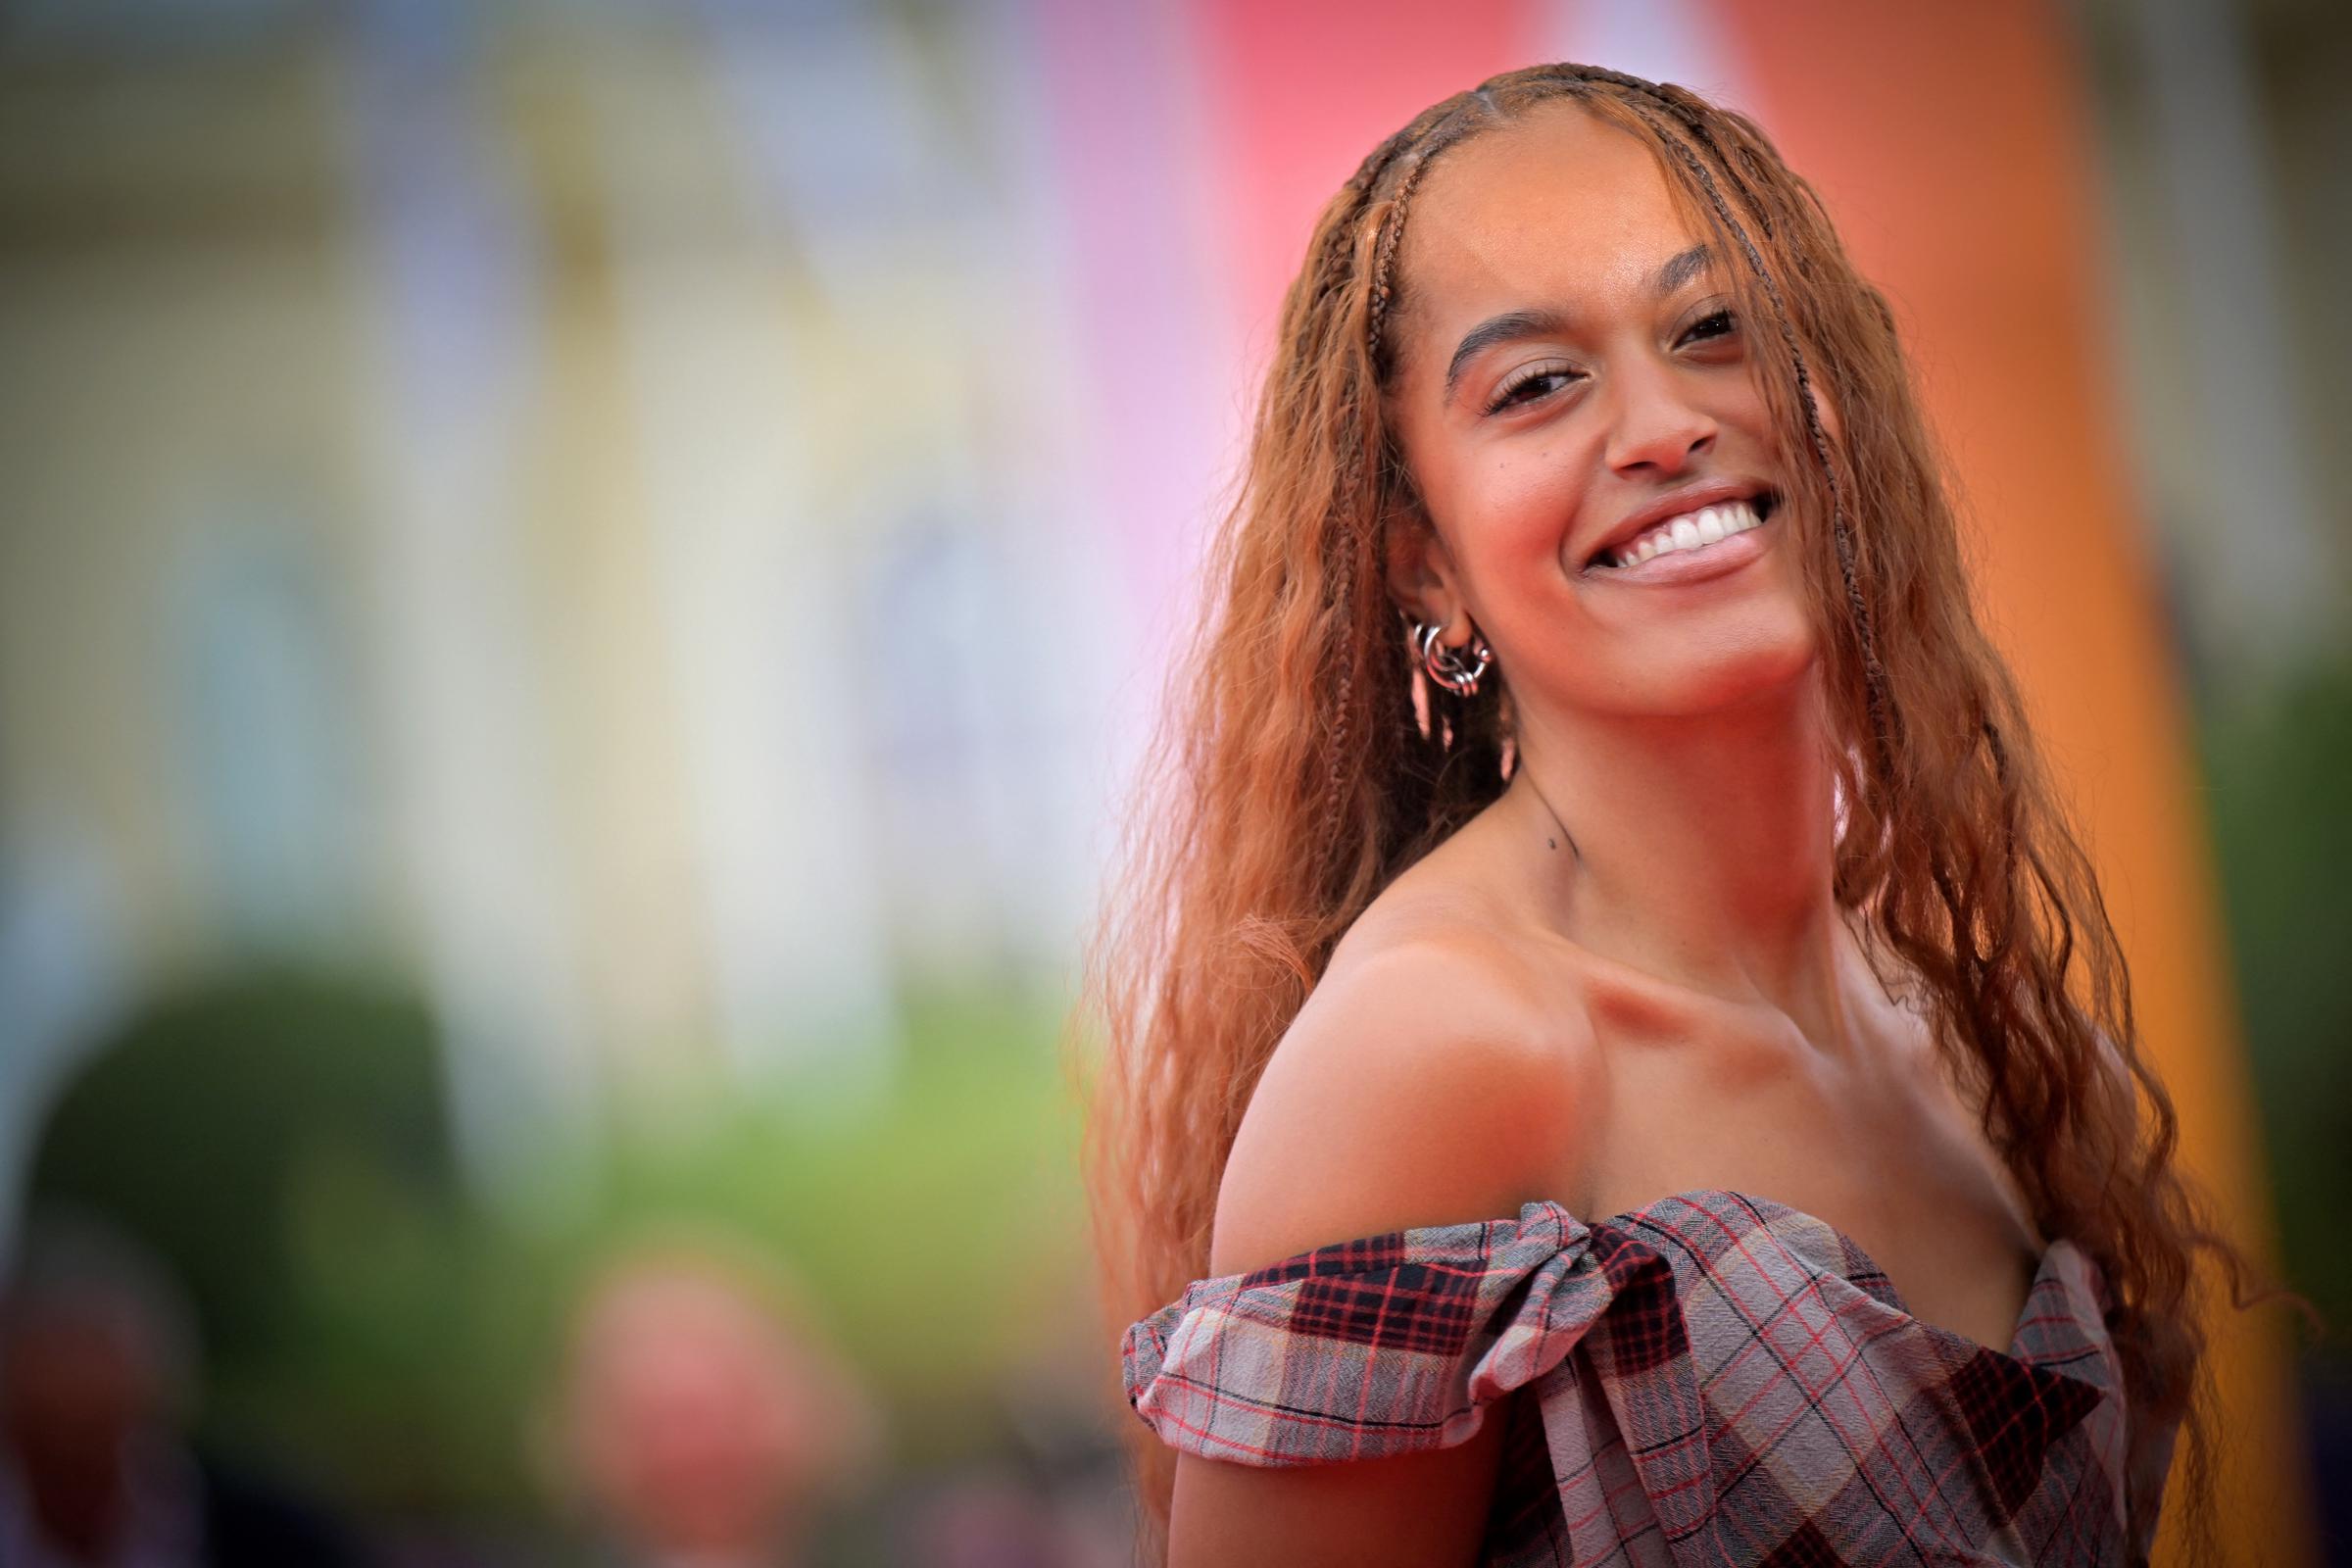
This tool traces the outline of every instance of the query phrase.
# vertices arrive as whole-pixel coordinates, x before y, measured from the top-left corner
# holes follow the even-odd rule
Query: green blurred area
[[[382,982],[275,973],[220,982],[158,1006],[105,1053],[59,1105],[36,1162],[33,1198],[93,1207],[154,1249],[188,1287],[208,1346],[204,1434],[229,1449],[302,1458],[312,1480],[370,1513],[515,1516],[544,1510],[547,1479],[532,1472],[532,1431],[560,1365],[565,1311],[589,1274],[631,1241],[685,1232],[722,1238],[800,1282],[833,1340],[885,1410],[894,1466],[910,1470],[989,1457],[1009,1384],[1091,1323],[1081,1265],[1074,1121],[1058,1056],[1058,1008],[1000,996],[938,996],[909,1006],[897,1090],[856,1116],[815,1115],[789,1093],[711,1083],[620,1111],[595,1147],[547,1156],[530,1200],[493,1211],[456,1179],[431,1024],[417,1002]]]
[[[2253,695],[2202,702],[2198,728],[2207,813],[2221,875],[2238,996],[2273,1187],[2286,1282],[2310,1298],[2330,1326],[2322,1358],[2352,1363],[2352,1249],[2346,1248],[2346,1202],[2352,1200],[2352,660],[2312,664]]]

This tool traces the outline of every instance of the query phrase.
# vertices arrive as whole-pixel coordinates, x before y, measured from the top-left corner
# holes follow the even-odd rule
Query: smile
[[[1775,513],[1777,498],[1769,494],[1754,499],[1719,503],[1667,520],[1592,563],[1586,576],[1626,585],[1682,583],[1720,575],[1759,557],[1767,547],[1766,524]]]

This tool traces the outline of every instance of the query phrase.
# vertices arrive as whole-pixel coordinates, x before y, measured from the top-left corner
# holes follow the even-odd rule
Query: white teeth
[[[1620,567],[1636,565],[1660,554],[1698,549],[1762,524],[1753,503],[1742,500],[1709,507],[1663,522],[1611,554],[1611,564]]]

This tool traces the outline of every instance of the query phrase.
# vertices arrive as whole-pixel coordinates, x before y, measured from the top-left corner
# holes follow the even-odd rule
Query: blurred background
[[[1759,119],[1894,301],[1967,500],[1985,613],[2016,662],[2092,843],[2195,1165],[2244,1236],[2335,1328],[2314,1343],[2274,1306],[2221,1324],[2233,1561],[2352,1562],[2352,12],[2323,0],[2017,0],[1894,8],[1844,0],[0,0],[0,1563],[115,1562],[93,1544],[133,1541],[157,1562],[1119,1564],[1129,1560],[1115,1340],[1091,1299],[1059,1036],[1126,783],[1193,597],[1196,549],[1229,483],[1276,305],[1318,207],[1375,141],[1441,95],[1532,60],[1580,58],[1692,86]]]

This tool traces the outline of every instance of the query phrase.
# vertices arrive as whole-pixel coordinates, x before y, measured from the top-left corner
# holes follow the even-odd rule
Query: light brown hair
[[[1382,569],[1384,529],[1425,525],[1383,410],[1392,352],[1382,333],[1412,285],[1395,265],[1415,184],[1450,148],[1542,103],[1567,99],[1649,146],[1679,206],[1724,256],[1782,452],[1783,499],[1821,650],[1843,813],[1835,851],[1835,898],[1860,916],[1884,978],[1928,999],[1940,1051],[1984,1102],[1984,1125],[2049,1236],[2074,1238],[2107,1277],[2133,1435],[2131,1534],[2150,1525],[2171,1423],[2186,1420],[2185,1500],[2194,1539],[2211,1547],[2211,1396],[2196,1252],[2217,1257],[2241,1307],[2251,1270],[2176,1165],[2177,1113],[2139,1048],[2127,966],[2092,869],[2048,780],[2013,679],[1972,607],[1952,503],[1884,295],[1855,271],[1816,196],[1751,122],[1679,87],[1566,63],[1509,73],[1430,108],[1377,147],[1319,216],[1302,270],[1288,290],[1241,487],[1207,563],[1216,601],[1170,701],[1120,879],[1092,955],[1081,1070],[1093,1075],[1086,1164],[1106,1304],[1116,1324],[1145,1316],[1204,1273],[1220,1175],[1256,1079],[1347,929],[1395,876],[1499,794],[1506,706],[1432,692],[1444,721],[1425,737],[1414,721],[1403,640]],[[1137,1423],[1140,1489],[1151,1520],[1164,1524],[1174,1461]],[[1823,397],[1844,416],[1824,425]]]

